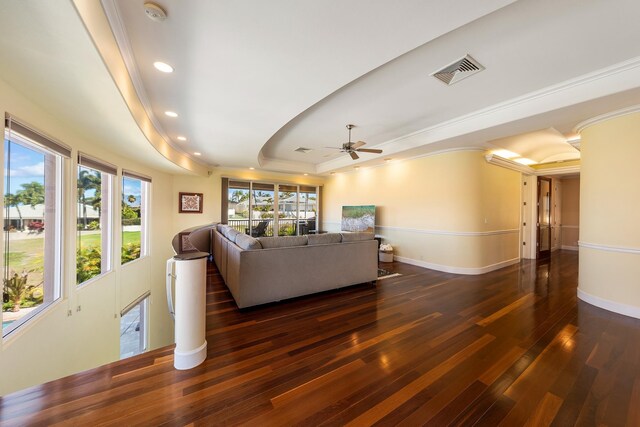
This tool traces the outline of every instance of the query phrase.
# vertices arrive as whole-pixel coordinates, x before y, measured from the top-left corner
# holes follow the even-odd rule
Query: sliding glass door
[[[254,237],[273,236],[277,227],[274,222],[275,214],[276,192],[274,184],[260,183],[251,183],[251,235]]]
[[[278,235],[283,236],[298,235],[298,187],[294,185],[278,185],[278,214],[277,223]]]
[[[222,201],[227,210],[223,214],[223,221],[226,213],[226,222],[238,231],[255,237],[272,236],[302,235],[316,232],[318,201],[318,188],[310,186],[232,180],[228,180],[228,184],[222,188],[226,190],[227,201]]]

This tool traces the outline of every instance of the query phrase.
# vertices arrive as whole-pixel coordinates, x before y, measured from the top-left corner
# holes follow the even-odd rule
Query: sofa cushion
[[[342,241],[342,235],[339,233],[326,233],[324,234],[312,234],[308,235],[308,245],[330,244],[341,243]]]
[[[262,249],[261,243],[257,239],[250,236],[242,233],[237,233],[235,243],[244,250]]]
[[[342,242],[350,242],[366,240],[370,240],[374,239],[374,233],[368,232],[352,232],[348,233],[341,233],[342,235]]]
[[[231,227],[229,227],[225,229],[223,233],[227,239],[228,239],[232,242],[235,242],[236,237],[239,233],[237,230]]]
[[[222,233],[223,229],[226,227],[228,227],[229,226],[222,223],[218,223],[216,227],[217,231],[221,233]]]
[[[279,248],[299,246],[305,246],[309,243],[306,235],[303,236],[286,236],[264,237],[256,238],[260,243],[264,249],[275,248]]]

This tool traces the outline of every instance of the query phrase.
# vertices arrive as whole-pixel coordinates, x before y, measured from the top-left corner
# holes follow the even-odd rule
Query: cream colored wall
[[[323,202],[324,227],[331,231],[339,231],[342,205],[376,204],[377,208],[376,219],[376,232],[393,245],[399,260],[445,271],[474,274],[504,265],[519,259],[520,188],[521,173],[488,164],[480,151],[457,151],[404,161],[391,162],[385,165],[332,176],[325,185]]]
[[[579,296],[587,301],[608,309],[640,317],[640,227],[637,222],[640,209],[640,199],[637,195],[637,186],[640,181],[640,170],[636,164],[640,154],[640,113],[634,113],[607,120],[590,126],[582,131],[581,152],[582,158],[580,192],[580,255]]]
[[[165,190],[173,187],[173,176],[149,168],[131,159],[122,157],[92,143],[91,139],[78,134],[70,124],[61,123],[0,79],[0,111],[9,112],[73,148],[73,154],[66,167],[66,193],[65,205],[64,262],[63,297],[0,343],[0,395],[111,362],[119,358],[119,312],[130,302],[147,291],[151,291],[150,320],[150,347],[155,348],[173,343],[173,324],[167,310],[164,283],[165,260],[171,255],[170,243],[173,218],[167,214],[174,206],[172,194]],[[150,229],[150,255],[121,267],[115,263],[113,271],[78,289],[75,283],[75,195],[75,162],[78,150],[130,170],[152,177]],[[120,228],[117,219],[114,223],[114,259],[119,261],[120,241]],[[115,191],[119,201],[120,183],[118,179]]]
[[[251,170],[215,168],[209,178],[187,175],[175,175],[173,180],[172,203],[173,234],[187,228],[220,221],[221,217],[221,189],[223,177],[245,180],[262,181],[278,183],[293,183],[301,185],[319,186],[324,184],[325,178],[319,177],[305,176],[301,174],[289,174]],[[204,203],[202,214],[178,214],[178,192],[194,192],[203,193]]]
[[[562,186],[562,200],[561,204],[562,220],[562,245],[563,249],[568,249],[577,250],[579,237],[580,203],[580,177],[575,178],[567,178],[561,180]]]

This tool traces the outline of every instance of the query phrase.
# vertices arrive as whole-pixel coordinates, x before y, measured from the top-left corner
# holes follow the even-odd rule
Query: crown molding
[[[575,133],[580,133],[587,128],[593,125],[609,120],[626,115],[640,112],[640,104],[637,105],[614,111],[597,116],[586,120],[578,124],[574,129]]]
[[[491,153],[485,154],[485,160],[490,164],[513,170],[524,173],[528,175],[535,175],[536,171],[530,167],[502,157],[496,155]]]
[[[553,168],[545,169],[535,169],[535,176],[550,176],[568,174],[580,174],[580,168],[579,164],[574,166],[570,166]]]

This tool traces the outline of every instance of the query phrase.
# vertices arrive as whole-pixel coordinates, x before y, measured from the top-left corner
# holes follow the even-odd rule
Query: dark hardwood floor
[[[613,314],[576,300],[577,253],[560,251],[544,264],[529,261],[480,276],[462,276],[437,272],[399,263],[383,265],[403,275],[379,281],[377,286],[363,285],[239,312],[214,267],[210,268],[208,284],[208,358],[204,364],[190,371],[173,370],[171,348],[161,349],[0,398],[0,421],[4,425],[59,424],[80,425],[297,425],[501,425],[510,426],[577,425],[640,426],[640,320]]]

